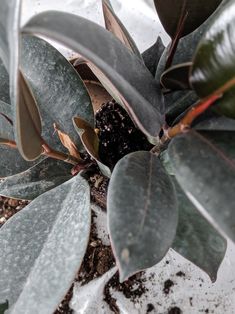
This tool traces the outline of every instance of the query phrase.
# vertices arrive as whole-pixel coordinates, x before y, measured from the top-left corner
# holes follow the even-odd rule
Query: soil
[[[168,310],[168,314],[181,314],[182,312],[180,308],[176,307],[173,307]]]
[[[29,202],[30,201],[22,200],[11,199],[1,196],[0,197],[0,227],[12,216],[26,206]]]
[[[171,280],[169,279],[164,282],[164,286],[163,291],[166,295],[170,293],[171,289],[171,287],[175,286],[174,285],[174,282]]]

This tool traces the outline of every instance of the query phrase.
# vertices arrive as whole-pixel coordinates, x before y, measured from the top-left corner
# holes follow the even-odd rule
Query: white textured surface
[[[153,44],[156,40],[159,34],[162,38],[165,44],[169,43],[169,38],[161,25],[155,9],[152,0],[131,0],[127,1],[117,0],[111,0],[112,5],[115,12],[124,24],[136,43],[141,52],[143,51]],[[21,25],[25,24],[29,19],[29,18],[38,13],[48,10],[55,10],[64,11],[82,16],[91,20],[103,26],[104,26],[104,23],[102,11],[101,0],[27,0],[23,0],[22,15]],[[71,57],[75,54],[60,46],[56,45],[59,50],[67,56]]]
[[[208,309],[208,313],[219,314],[235,314],[235,246],[229,242],[227,252],[224,260],[219,270],[217,281],[213,284],[205,273],[182,257],[174,251],[170,250],[164,259],[157,265],[148,269],[142,279],[147,279],[145,285],[147,292],[134,302],[124,296],[121,292],[110,290],[112,295],[117,301],[121,314],[145,314],[149,303],[154,304],[155,310],[150,313],[157,314],[166,314],[170,308],[176,306],[180,308],[184,314],[190,314],[205,313]],[[112,313],[103,299],[103,289],[105,285],[110,277],[111,270],[100,278],[96,279],[85,286],[81,287],[77,284],[74,289],[74,295],[70,304],[76,314],[91,314],[95,313],[102,314],[110,314]],[[98,229],[102,230],[100,234],[101,238],[104,238],[105,227],[99,220],[106,220],[103,211],[95,210],[97,216],[96,220]],[[174,285],[170,290],[169,294],[163,293],[164,283],[168,279],[172,280]],[[179,276],[175,275],[181,270],[186,276]]]

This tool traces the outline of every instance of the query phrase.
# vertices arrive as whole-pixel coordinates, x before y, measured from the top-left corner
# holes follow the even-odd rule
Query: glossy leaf
[[[177,118],[182,114],[189,108],[196,103],[199,99],[197,95],[194,91],[176,91],[172,93],[170,93],[165,95],[164,100],[165,98],[166,116],[166,120],[168,124],[168,125],[172,125]]]
[[[51,11],[40,14],[32,18],[22,31],[46,36],[68,46],[70,48],[77,52],[90,63],[89,64],[94,70],[101,83],[106,82],[105,88],[109,87],[109,93],[116,95],[119,102],[126,107],[129,114],[141,130],[150,138],[156,138],[160,130],[163,120],[160,110],[162,103],[161,95],[156,83],[149,72],[141,61],[115,38],[112,34],[96,24],[83,18],[68,13]],[[81,28],[83,31],[76,31]]]
[[[171,67],[162,73],[160,81],[162,86],[166,89],[172,91],[176,90],[180,90],[191,89],[189,81],[189,75],[192,64],[191,62],[187,62],[189,63],[185,63],[177,65]]]
[[[98,154],[99,140],[97,135],[92,127],[84,120],[79,117],[74,117],[73,122],[74,126],[80,137],[83,144],[86,149],[87,153],[96,161],[101,171],[105,176],[110,177],[111,175],[110,169],[105,165],[101,162]]]
[[[163,26],[168,34],[173,38],[175,37],[179,22],[182,17],[186,16],[186,18],[181,36],[182,37],[192,32],[204,22],[216,9],[222,0],[208,0],[205,7],[205,2],[202,0],[192,1],[194,0],[163,0],[165,1],[158,0],[154,0],[155,6]]]
[[[157,157],[153,154],[149,152],[140,151],[129,154],[124,157],[116,164],[109,183],[107,202],[108,226],[112,245],[120,274],[120,280],[122,281],[137,272],[152,266],[159,262],[165,255],[167,251],[172,244],[175,234],[177,225],[177,203],[174,188],[170,178],[165,171]]]
[[[16,114],[18,141],[17,145],[20,152],[24,159],[29,161],[34,160],[40,156],[43,151],[42,145],[44,144],[41,134],[42,130],[40,114],[38,108],[37,103],[23,74],[21,72],[19,75],[19,98],[18,105],[16,110]]]
[[[222,94],[225,93],[222,99],[218,100],[217,103],[218,110],[222,113],[232,118],[235,118],[234,96],[235,90],[234,84],[235,76],[235,70],[234,65],[235,59],[234,55],[235,43],[233,34],[233,30],[235,26],[235,5],[234,1],[228,1],[228,3],[215,17],[200,43],[194,59],[194,65],[192,69],[191,82],[193,87],[200,97],[206,97],[220,89]],[[230,82],[231,84],[225,90],[224,86]]]
[[[40,313],[49,314],[53,313],[71,285],[75,275],[79,268],[83,259],[88,241],[90,229],[90,203],[89,184],[79,175],[69,181],[50,191],[45,193],[37,198],[21,211],[15,215],[1,227],[0,234],[1,251],[0,256],[0,265],[3,271],[0,278],[0,303],[9,300],[10,310],[11,314],[23,314]]]
[[[6,142],[12,141],[14,142],[13,128],[11,124],[3,115],[0,115],[0,154],[1,158],[0,177],[1,178],[16,174],[25,170],[34,164],[32,162],[28,162],[23,159],[18,150],[18,149],[10,147],[6,145],[1,145]],[[0,112],[12,119],[11,109],[10,105],[0,101]]]
[[[149,70],[152,74],[154,77],[155,75],[159,61],[163,52],[165,48],[164,44],[163,44],[160,35],[157,39],[157,41],[152,46],[142,53],[142,57],[144,61],[145,65]]]
[[[216,280],[218,269],[225,255],[227,245],[226,241],[209,223],[197,210],[197,209],[189,200],[179,185],[175,181],[179,210],[179,219],[176,236],[172,248],[206,272],[210,277],[213,282]]]
[[[177,179],[188,197],[205,217],[221,234],[225,234],[234,241],[235,239],[235,217],[234,213],[235,201],[234,191],[235,173],[235,146],[230,144],[234,142],[235,136],[235,132],[206,132],[202,134],[192,130],[190,133],[177,137],[172,141],[169,147],[169,153],[172,165]]]
[[[30,168],[25,171],[15,175],[8,177],[0,183],[0,195],[7,197],[22,199],[32,200],[47,191],[52,189],[68,180],[72,178],[71,171],[71,165],[64,163],[64,162],[48,158],[46,158]]]
[[[81,79],[73,67],[57,50],[44,40],[30,35],[25,35],[22,37],[21,54],[21,64],[22,70],[28,81],[38,105],[43,122],[42,131],[42,136],[51,147],[61,150],[63,148],[57,136],[54,136],[54,129],[53,124],[56,123],[62,131],[69,135],[80,150],[82,146],[72,124],[72,117],[76,115],[80,115],[92,124],[94,123],[94,117],[90,98],[84,85]]]
[[[141,58],[141,55],[134,41],[133,40],[125,27],[115,13],[107,0],[102,0],[103,13],[105,22],[105,25],[106,29],[113,33],[125,46],[139,57]]]

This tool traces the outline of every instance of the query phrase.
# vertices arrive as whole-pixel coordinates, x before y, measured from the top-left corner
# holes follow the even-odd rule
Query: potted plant
[[[107,0],[102,1],[106,30],[89,20],[65,12],[49,11],[34,16],[23,27],[19,28],[20,0],[3,1],[0,15],[1,24],[0,103],[0,149],[2,158],[0,194],[15,199],[31,200],[29,204],[6,222],[0,229],[1,255],[0,300],[2,312],[6,310],[10,313],[53,313],[69,289],[79,269],[77,279],[87,284],[88,290],[92,286],[97,293],[102,289],[112,311],[125,313],[125,306],[120,310],[120,303],[111,296],[110,289],[138,295],[142,293],[141,271],[162,266],[161,262],[170,247],[205,271],[215,282],[218,269],[225,255],[227,238],[234,240],[234,209],[235,147],[233,143],[235,125],[233,53],[234,45],[232,29],[235,22],[235,1],[210,0],[205,8],[203,1],[155,1],[156,10],[165,29],[172,39],[166,48],[158,38],[154,45],[141,55],[134,42]],[[109,236],[112,249],[99,239],[94,221],[98,217],[105,221],[106,215],[100,211],[101,206],[107,213],[106,240]],[[78,53],[76,60],[69,61],[41,36],[57,41]],[[157,311],[152,303],[148,303],[146,308],[136,307],[141,313]],[[167,279],[162,290],[166,294],[171,290],[173,283]],[[91,256],[98,258],[95,271],[89,266]],[[180,309],[174,305],[168,313],[180,313]],[[91,201],[100,208],[91,207]],[[97,276],[102,279],[89,282]]]

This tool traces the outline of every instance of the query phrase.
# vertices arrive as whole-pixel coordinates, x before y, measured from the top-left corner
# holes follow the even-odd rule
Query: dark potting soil
[[[29,202],[30,201],[22,200],[11,199],[1,196],[0,197],[0,227],[12,216],[26,206]]]
[[[96,113],[96,127],[98,130],[98,136],[100,141],[99,146],[99,156],[102,161],[112,169],[116,165],[117,161],[127,154],[135,151],[142,150],[150,150],[153,146],[148,141],[145,135],[138,129],[137,129],[127,113],[119,104],[114,101],[111,101],[107,103],[102,105],[100,109]]]
[[[168,310],[168,314],[181,314],[182,312],[180,308],[176,307],[173,307]]]

